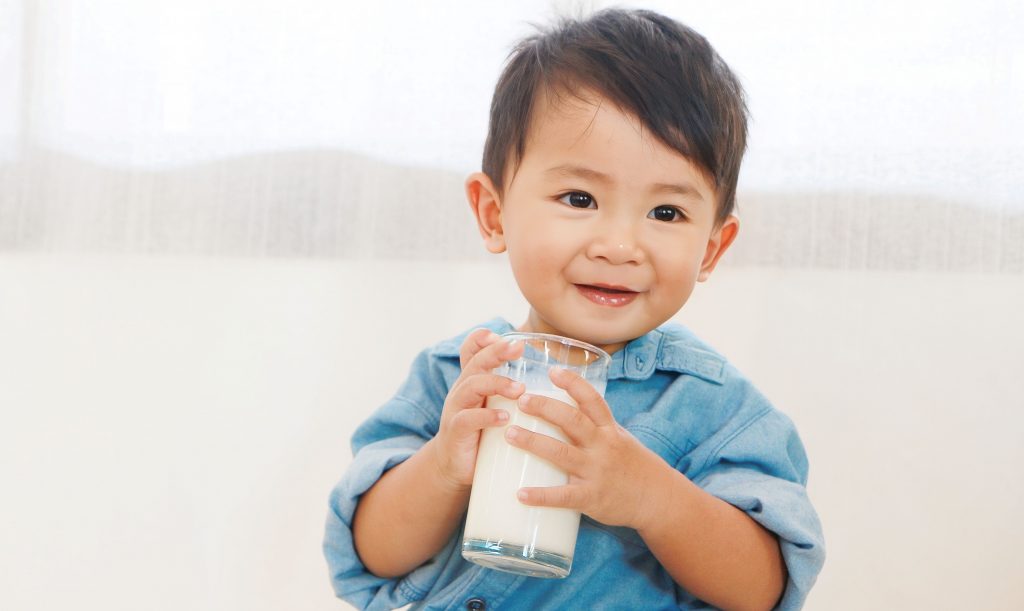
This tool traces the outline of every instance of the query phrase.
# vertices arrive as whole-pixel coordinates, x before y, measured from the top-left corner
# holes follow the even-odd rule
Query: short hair
[[[747,111],[742,86],[736,76],[703,36],[677,21],[647,10],[605,9],[583,19],[563,18],[553,26],[521,40],[511,51],[493,94],[482,168],[500,192],[504,191],[505,172],[511,168],[513,176],[524,154],[532,111],[539,94],[592,90],[616,104],[623,111],[636,116],[655,137],[699,167],[714,186],[718,199],[715,223],[722,223],[735,208],[735,195],[741,161],[746,147]]]

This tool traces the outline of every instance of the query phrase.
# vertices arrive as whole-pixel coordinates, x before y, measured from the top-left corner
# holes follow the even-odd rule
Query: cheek
[[[527,245],[521,243],[515,248],[509,248],[509,262],[515,277],[525,292],[532,292],[543,291],[551,282],[553,275],[557,273],[557,267],[549,253],[551,249],[545,249],[536,244]]]
[[[701,258],[687,253],[676,253],[677,256],[654,258],[654,266],[657,271],[658,285],[666,296],[685,299],[691,292],[700,270]]]
[[[514,266],[533,269],[555,269],[564,264],[571,257],[572,247],[571,240],[552,223],[538,220],[529,224],[518,223],[512,227],[512,233],[506,235],[510,263]]]
[[[572,259],[571,248],[556,235],[548,235],[537,232],[526,238],[521,235],[509,245],[508,253],[509,261],[513,274],[523,294],[529,299],[539,299],[557,294],[563,285],[561,280]]]

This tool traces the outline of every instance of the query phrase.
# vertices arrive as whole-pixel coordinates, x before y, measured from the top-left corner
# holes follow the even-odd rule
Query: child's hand
[[[438,433],[433,440],[436,463],[441,475],[458,489],[471,486],[481,429],[504,425],[508,422],[508,413],[501,409],[484,409],[487,396],[499,395],[512,399],[518,398],[524,391],[523,385],[508,378],[490,372],[504,362],[521,357],[523,348],[521,343],[511,344],[487,329],[479,329],[470,334],[463,343],[460,350],[461,374],[449,391],[443,409]]]
[[[551,371],[551,380],[578,403],[578,409],[560,401],[537,395],[525,395],[519,399],[519,408],[524,413],[541,418],[561,428],[571,443],[566,443],[545,435],[514,426],[507,428],[506,437],[510,443],[552,463],[569,474],[569,482],[566,486],[523,488],[518,492],[520,501],[528,505],[573,508],[604,524],[640,529],[651,516],[653,476],[669,465],[616,422],[606,402],[590,384],[571,371],[560,369]]]

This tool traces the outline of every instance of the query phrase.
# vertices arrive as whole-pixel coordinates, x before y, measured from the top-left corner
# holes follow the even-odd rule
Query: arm
[[[432,439],[409,459],[385,474],[361,499],[357,507],[353,524],[354,541],[360,559],[370,572],[380,577],[390,578],[404,575],[437,553],[452,535],[466,509],[470,487],[460,485],[446,478],[437,467],[436,444]]]
[[[486,397],[499,394],[515,400],[523,391],[522,385],[489,372],[505,361],[517,358],[522,347],[499,341],[499,337],[485,329],[470,334],[461,349],[462,373],[449,392],[442,413],[438,433],[406,461],[387,472],[360,498],[353,520],[353,541],[361,561],[370,572],[380,577],[394,577],[406,574],[436,554],[451,537],[467,507],[480,431],[485,427],[503,425],[508,418],[505,410],[484,410]]]
[[[770,609],[778,603],[787,580],[786,569],[778,542],[774,536],[739,509],[707,493],[652,453],[654,461],[648,466],[649,496],[637,507],[646,510],[634,526],[658,560],[678,584],[700,598],[724,609]]]
[[[525,504],[574,508],[602,523],[635,528],[665,569],[681,587],[713,605],[727,609],[769,609],[778,602],[786,583],[786,570],[776,538],[740,510],[707,493],[669,465],[616,423],[606,403],[590,385],[570,372],[552,373],[553,382],[566,390],[579,405],[579,409],[544,397],[526,396],[520,399],[520,409],[558,425],[570,440],[569,444],[511,426],[509,442],[550,461],[569,472],[569,484],[563,487],[522,489],[520,498]]]

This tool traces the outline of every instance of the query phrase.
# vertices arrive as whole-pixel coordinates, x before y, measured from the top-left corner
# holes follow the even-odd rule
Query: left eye
[[[575,208],[585,209],[595,207],[595,203],[593,198],[590,194],[583,192],[569,192],[559,198],[559,200]]]
[[[648,217],[659,221],[668,222],[679,221],[685,218],[684,214],[677,208],[672,206],[658,206],[649,213]]]

